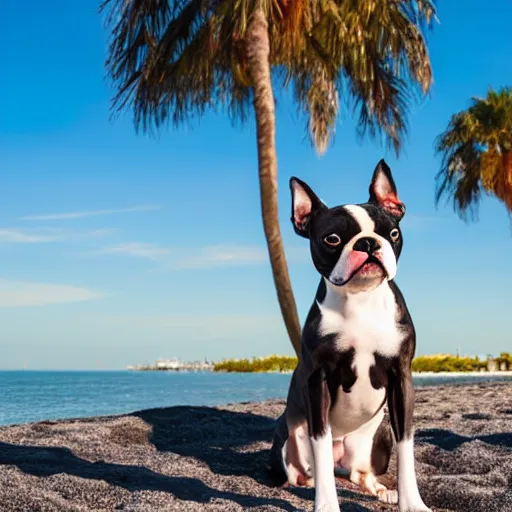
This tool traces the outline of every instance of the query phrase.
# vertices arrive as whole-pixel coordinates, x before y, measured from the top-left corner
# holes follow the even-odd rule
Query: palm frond
[[[319,66],[313,73],[309,85],[307,93],[308,99],[309,131],[311,139],[319,155],[324,154],[330,141],[334,137],[335,129],[339,108],[339,103],[338,92],[335,81],[330,77],[326,69]]]
[[[478,216],[478,207],[482,189],[481,185],[480,164],[481,154],[471,142],[461,140],[455,144],[451,142],[454,137],[453,132],[448,131],[437,138],[436,151],[442,155],[441,169],[436,176],[436,203],[438,204],[442,197],[451,198],[454,209],[463,220],[476,220]]]
[[[321,154],[333,136],[339,108],[339,96],[348,103],[352,100],[360,123],[360,135],[384,132],[389,143],[398,151],[406,131],[406,122],[409,106],[417,94],[422,95],[429,89],[432,77],[424,33],[435,17],[434,4],[429,0],[374,0],[370,2],[359,0],[106,0],[101,8],[111,32],[106,69],[115,90],[112,106],[114,115],[130,107],[136,127],[146,130],[168,123],[178,125],[204,113],[208,108],[225,109],[233,120],[247,118],[251,99],[251,81],[248,73],[245,38],[249,21],[256,8],[261,8],[267,17],[271,51],[269,64],[276,70],[283,69],[285,85],[292,85],[298,107],[307,116],[310,138]]]
[[[512,89],[506,87],[497,92],[490,89],[486,98],[473,98],[470,107],[466,110],[453,115],[447,128],[436,140],[436,151],[441,157],[441,166],[436,179],[436,203],[444,196],[453,200],[454,208],[462,218],[466,218],[469,212],[474,220],[482,192],[494,195],[506,205],[508,210],[512,210]]]
[[[430,25],[433,14],[433,5],[429,2],[391,2],[384,0],[369,2],[356,1],[338,2],[331,0],[322,0],[322,9],[311,31],[310,42],[292,65],[291,73],[299,83],[297,90],[302,92],[309,89],[301,84],[304,80],[303,68],[310,69],[320,62],[332,74],[337,89],[345,91],[348,95],[345,101],[354,104],[354,111],[358,117],[361,137],[367,134],[374,138],[383,131],[387,141],[398,153],[407,129],[406,121],[410,107],[414,100],[428,92],[432,82],[432,73],[423,30],[424,25]],[[298,99],[303,101],[302,94],[297,94]]]

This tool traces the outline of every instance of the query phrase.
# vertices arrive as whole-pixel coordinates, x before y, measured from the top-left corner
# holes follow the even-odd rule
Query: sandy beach
[[[37,423],[0,428],[0,510],[33,512],[74,511],[240,511],[312,511],[313,490],[275,486],[268,473],[267,462],[274,422],[284,408],[284,402],[280,400],[259,403],[245,403],[216,408],[200,407],[176,407],[148,410],[122,416]],[[504,512],[512,509],[512,385],[505,383],[437,386],[418,389],[416,396],[416,455],[419,484],[425,502],[436,511]],[[396,510],[393,506],[381,504],[345,480],[338,479],[341,510],[351,512]],[[395,486],[396,460],[393,456],[390,472],[382,479],[391,487]]]

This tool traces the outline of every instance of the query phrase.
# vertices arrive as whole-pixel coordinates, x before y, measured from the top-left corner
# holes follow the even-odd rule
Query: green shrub
[[[437,355],[419,356],[412,361],[412,371],[417,372],[464,372],[479,371],[482,369],[487,369],[487,361],[482,361],[477,357],[463,357],[441,354]]]
[[[508,369],[512,369],[512,354],[504,352],[502,352],[498,358],[496,358],[498,365],[500,365],[505,362],[507,370]]]
[[[290,356],[282,356],[272,355],[270,356],[247,359],[228,359],[215,363],[213,370],[217,372],[239,372],[243,373],[252,372],[289,372],[294,370],[298,361],[296,357]]]
[[[245,359],[227,359],[214,364],[214,371],[219,372],[239,372],[243,373],[256,372],[290,372],[294,370],[298,362],[296,357],[292,356],[284,356],[272,355],[264,357]],[[476,357],[462,357],[444,354],[420,356],[412,360],[412,372],[466,372],[487,370],[487,361],[483,361]],[[503,353],[496,359],[498,363],[507,362],[509,368],[512,368],[512,355],[507,353]]]

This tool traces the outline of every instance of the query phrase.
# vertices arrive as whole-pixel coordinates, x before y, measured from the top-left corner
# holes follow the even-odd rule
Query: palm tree
[[[437,176],[437,186],[436,199],[438,203],[442,196],[452,197],[454,208],[462,218],[467,218],[468,212],[475,218],[482,192],[494,195],[504,203],[509,212],[512,212],[512,87],[505,87],[496,92],[491,87],[486,98],[473,98],[469,108],[453,115],[446,130],[436,140],[436,152],[442,156],[441,168]]]
[[[374,136],[382,131],[397,152],[405,132],[408,107],[415,93],[425,94],[431,85],[431,68],[423,32],[435,17],[432,0],[105,0],[101,10],[111,7],[106,21],[112,32],[106,67],[116,90],[113,102],[114,113],[132,107],[136,127],[146,131],[171,123],[178,126],[209,109],[225,109],[233,121],[246,121],[253,105],[256,120],[259,175],[263,223],[278,299],[290,339],[296,352],[300,355],[300,326],[287,266],[278,222],[277,167],[275,144],[275,109],[272,85],[272,75],[285,86],[292,86],[298,107],[306,114],[311,139],[320,154],[324,152],[333,133],[339,109],[339,95],[343,90],[359,118],[360,134]]]

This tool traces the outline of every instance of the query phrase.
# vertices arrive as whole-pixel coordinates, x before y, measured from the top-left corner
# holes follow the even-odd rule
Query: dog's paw
[[[377,497],[380,502],[391,504],[398,504],[398,492],[395,490],[388,490],[384,485],[377,481],[377,478],[371,473],[365,473],[356,471],[352,471],[350,475],[350,480],[357,485],[361,486],[373,495]]]
[[[377,488],[376,493],[379,501],[390,504],[397,504],[398,502],[398,492],[395,490],[388,490],[383,486]]]
[[[295,485],[299,487],[313,488],[315,487],[314,478],[312,477],[307,477],[301,474],[300,474],[297,479]]]

